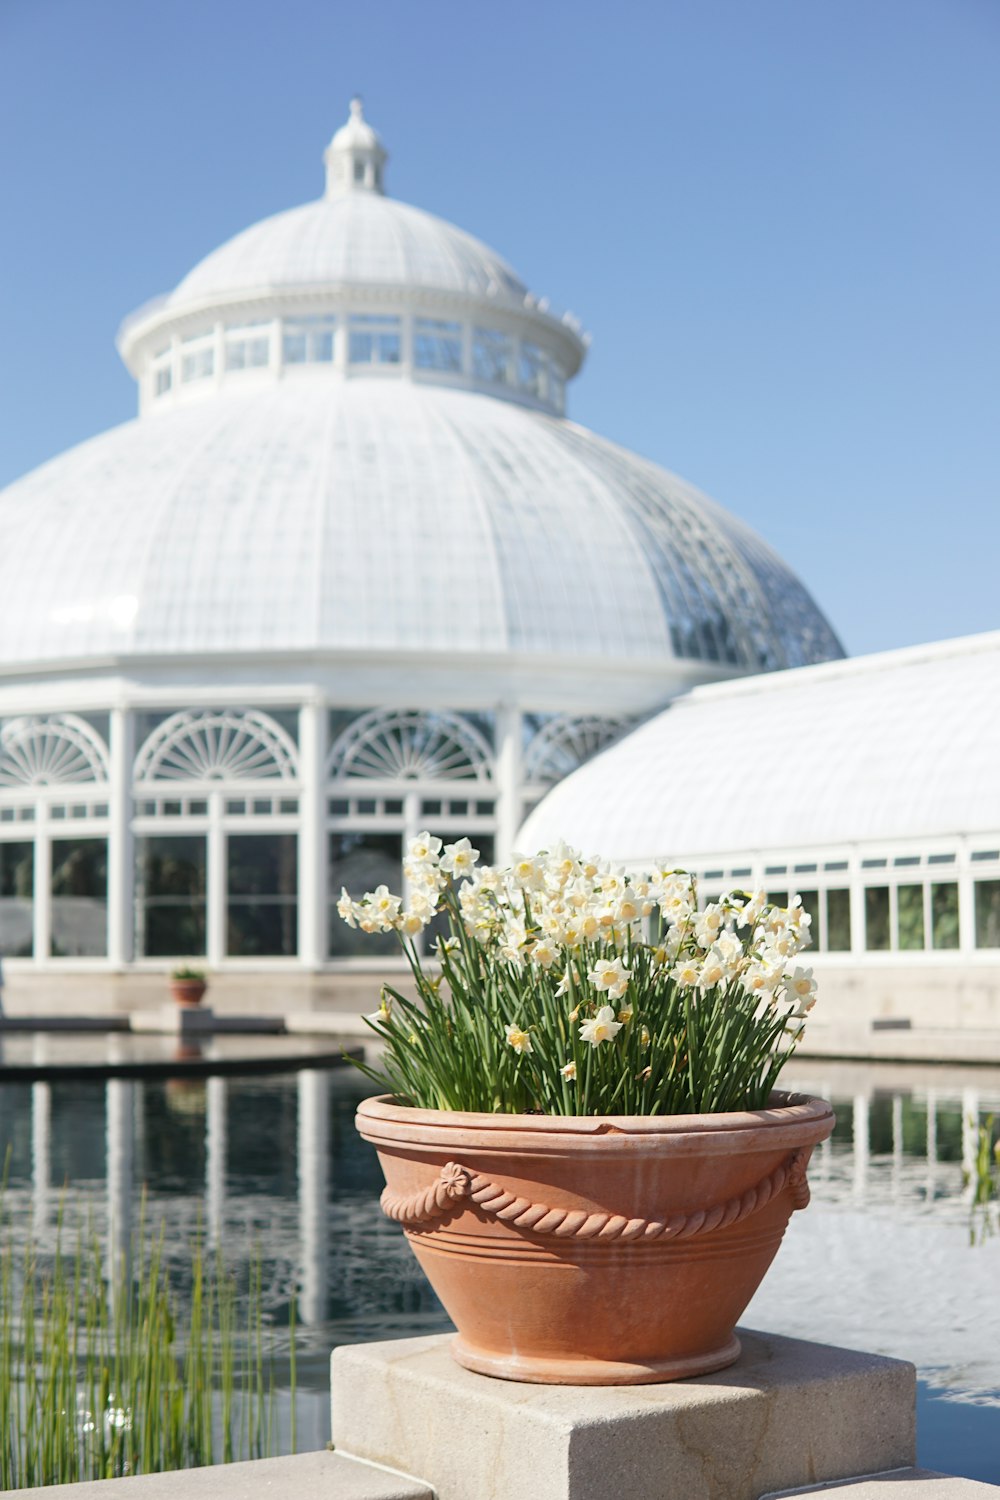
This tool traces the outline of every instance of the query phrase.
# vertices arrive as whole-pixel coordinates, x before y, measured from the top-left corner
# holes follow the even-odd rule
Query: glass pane
[[[957,949],[959,945],[959,907],[957,883],[932,884],[931,896],[932,947],[936,949]]]
[[[511,341],[507,335],[493,330],[475,329],[473,346],[473,371],[476,378],[493,383],[507,383],[510,371],[509,363],[511,352]]]
[[[924,893],[922,884],[900,885],[897,890],[898,920],[898,947],[902,950],[921,950],[925,947],[924,934]]]
[[[818,948],[820,943],[819,893],[815,890],[802,890],[798,892],[804,910],[811,918],[810,932],[812,948]]]
[[[294,333],[285,333],[283,340],[283,357],[285,363],[303,363],[306,359],[306,338],[304,334]]]
[[[866,949],[874,951],[881,951],[890,949],[889,896],[888,886],[865,889],[865,913]]]
[[[230,835],[227,841],[227,886],[228,892],[227,953],[232,956],[295,956],[297,952],[297,835],[289,833],[274,834]]]
[[[850,891],[846,889],[831,889],[826,892],[827,914],[826,937],[826,950],[831,951],[851,951],[851,928]]]
[[[203,835],[141,837],[137,841],[136,864],[136,950],[139,955],[149,957],[203,956],[206,952],[206,840]]]
[[[460,372],[462,367],[462,345],[460,325],[441,321],[416,319],[414,339],[414,360],[417,367],[455,372]]]
[[[336,904],[344,887],[355,901],[384,883],[394,895],[402,892],[402,835],[398,833],[336,832],[328,836],[328,874],[330,901],[328,936],[328,952],[331,957],[366,956],[396,956],[401,952],[395,933],[369,935],[348,927],[336,911]]]
[[[12,957],[33,957],[33,915],[34,847],[30,841],[0,842],[0,955]]]
[[[52,845],[51,887],[52,903],[51,953],[56,957],[105,956],[107,952],[107,839],[56,839]]]
[[[773,891],[769,890],[767,894],[769,903],[781,907],[787,907],[789,896],[788,890],[779,890]],[[706,878],[711,878],[711,876],[706,876]]]
[[[975,914],[976,948],[1000,948],[1000,880],[975,882]]]
[[[350,335],[349,350],[349,359],[352,364],[359,363],[372,363],[374,342],[373,337],[370,333],[360,333],[352,331]]]

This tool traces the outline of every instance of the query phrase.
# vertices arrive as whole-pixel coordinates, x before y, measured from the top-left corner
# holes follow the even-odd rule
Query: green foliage
[[[386,985],[380,1011],[366,1022],[385,1044],[378,1066],[351,1061],[401,1103],[434,1109],[569,1115],[643,1115],[717,1112],[764,1107],[801,1032],[801,1012],[728,981],[704,990],[678,983],[664,962],[663,947],[627,932],[622,939],[582,942],[565,969],[499,961],[495,947],[478,943],[464,918],[454,884],[447,884],[440,895],[451,936],[439,944],[440,973],[426,973],[411,939],[400,937],[417,989],[416,1001]],[[628,989],[607,1012],[608,994],[595,989],[587,977],[601,960],[621,959],[628,971]],[[617,1017],[610,1036],[595,1045],[581,1036],[581,1027],[602,1013]],[[512,1025],[531,1045],[511,1045]]]
[[[175,981],[205,983],[207,977],[205,971],[186,965],[182,965],[172,970],[169,977]]]
[[[198,1242],[192,1248],[192,1290],[183,1318],[164,1265],[161,1240],[145,1251],[138,1236],[131,1265],[105,1266],[97,1239],[80,1240],[72,1258],[60,1249],[44,1260],[30,1244],[17,1256],[9,1242],[0,1255],[0,1486],[3,1490],[155,1472],[267,1456],[274,1451],[274,1381],[263,1322],[259,1259],[253,1263],[246,1319],[241,1316],[236,1281],[219,1257],[207,1256]]]

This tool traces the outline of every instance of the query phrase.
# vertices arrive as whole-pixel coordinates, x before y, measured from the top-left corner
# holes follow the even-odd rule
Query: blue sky
[[[199,257],[250,222],[322,192],[321,151],[358,90],[389,149],[388,190],[463,226],[499,249],[537,292],[578,313],[594,337],[590,358],[569,392],[571,417],[678,472],[755,526],[803,577],[853,653],[998,627],[1000,226],[995,167],[1000,136],[1000,8],[993,0],[626,0],[614,4],[383,0],[377,6],[317,0],[0,0],[0,484],[134,412],[134,389],[113,348],[114,329],[131,308],[173,285]]]

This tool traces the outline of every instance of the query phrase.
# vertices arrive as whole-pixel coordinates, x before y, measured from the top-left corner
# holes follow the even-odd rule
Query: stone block
[[[830,1500],[998,1500],[1000,1490],[997,1486],[924,1469],[910,1467],[827,1486],[800,1488],[762,1496],[760,1500],[786,1500],[790,1497],[826,1497]]]
[[[535,1385],[497,1380],[461,1369],[448,1355],[449,1335],[339,1347],[332,1357],[332,1430],[337,1450],[417,1476],[432,1486],[439,1500],[604,1500],[621,1493],[633,1500],[757,1500],[762,1494],[913,1464],[915,1437],[915,1371],[905,1362],[771,1335],[742,1331],[743,1355],[729,1370],[692,1380],[658,1385],[595,1388]]]
[[[435,1500],[431,1489],[417,1481],[325,1450],[286,1457],[248,1461],[118,1479],[80,1482],[58,1486],[59,1500],[151,1500],[243,1500],[259,1496],[271,1500]],[[37,1500],[39,1492],[37,1488],[8,1491],[8,1500]]]

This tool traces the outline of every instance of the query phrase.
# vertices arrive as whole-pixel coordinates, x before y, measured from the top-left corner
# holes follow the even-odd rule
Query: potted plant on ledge
[[[207,990],[207,979],[204,971],[182,964],[170,972],[170,992],[175,1002],[180,1006],[193,1007],[200,1005]]]
[[[663,1381],[722,1369],[740,1355],[734,1328],[776,1253],[792,1211],[808,1203],[806,1172],[811,1150],[834,1129],[830,1104],[774,1088],[814,1001],[815,981],[794,959],[808,940],[809,918],[796,898],[786,909],[768,905],[764,893],[735,891],[699,910],[694,880],[682,871],[658,870],[641,879],[562,846],[498,871],[480,866],[467,838],[447,846],[423,833],[408,847],[406,903],[383,886],[356,901],[344,890],[337,908],[344,920],[368,933],[396,931],[413,973],[417,999],[385,986],[378,1012],[366,1019],[384,1047],[378,1065],[360,1065],[386,1092],[360,1103],[356,1125],[376,1147],[386,1178],[382,1209],[399,1223],[458,1331],[452,1353],[467,1368],[511,1380],[600,1385]],[[436,964],[422,961],[415,939],[432,920],[438,932]]]

